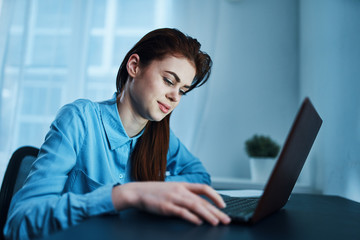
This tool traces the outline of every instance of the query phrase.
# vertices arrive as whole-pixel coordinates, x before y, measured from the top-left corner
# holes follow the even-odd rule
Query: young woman
[[[169,128],[170,114],[178,104],[183,95],[206,82],[209,76],[212,62],[209,56],[200,50],[199,42],[175,29],[158,29],[147,34],[128,52],[119,69],[116,84],[117,90],[112,99],[99,103],[86,100],[78,100],[63,107],[52,124],[26,182],[23,188],[13,197],[4,231],[7,238],[30,238],[44,236],[78,223],[87,218],[102,214],[116,213],[131,206],[158,214],[178,216],[196,224],[206,221],[213,225],[221,223],[228,224],[231,219],[199,195],[205,195],[221,208],[225,205],[220,196],[210,187],[210,177],[199,160],[193,156],[177,138]]]

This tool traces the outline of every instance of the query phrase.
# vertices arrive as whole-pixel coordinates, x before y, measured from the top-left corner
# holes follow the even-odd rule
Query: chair
[[[0,197],[0,231],[1,229],[0,239],[4,239],[3,233],[3,229],[6,222],[8,212],[11,200],[13,196],[23,185],[25,180],[29,173],[32,163],[36,160],[39,150],[40,149],[33,147],[29,146],[25,146],[17,149],[13,154],[8,164],[4,177],[1,188]]]

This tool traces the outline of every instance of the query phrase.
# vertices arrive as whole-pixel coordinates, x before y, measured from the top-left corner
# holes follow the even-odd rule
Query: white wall
[[[316,163],[313,174],[313,184],[325,193],[339,195],[360,201],[360,77],[360,1],[348,0],[302,0],[300,7],[301,13],[300,17],[301,21],[300,68],[301,96],[310,95],[323,118],[323,125],[313,152]]]
[[[244,141],[254,133],[269,134],[282,144],[298,107],[304,96],[309,96],[322,117],[324,122],[307,161],[302,176],[316,191],[341,196],[360,201],[360,43],[360,1],[352,0],[257,0],[229,1],[225,0],[193,1],[185,0],[183,9],[178,9],[183,15],[179,22],[184,31],[199,37],[213,58],[214,62],[213,74],[208,84],[194,94],[203,94],[203,101],[190,97],[185,97],[173,119],[176,132],[188,146],[203,162],[213,177],[226,177],[249,178],[248,160],[244,150]],[[200,11],[197,21],[193,15]],[[194,140],[188,133],[194,131]],[[197,118],[202,121],[194,123]],[[189,115],[182,114],[190,111]]]
[[[202,21],[191,21],[195,18],[194,14],[182,13],[186,16],[192,16],[187,21],[191,24],[186,24],[185,32],[194,32],[195,36],[205,36],[203,43],[205,50],[209,50],[214,62],[213,72],[210,81],[203,87],[194,91],[194,94],[203,94],[205,102],[197,102],[191,101],[190,96],[183,99],[178,112],[185,108],[194,110],[188,115],[181,117],[181,121],[187,124],[181,126],[176,124],[175,132],[203,162],[213,177],[225,177],[250,178],[248,158],[244,150],[244,141],[256,133],[270,135],[282,144],[298,107],[298,77],[297,73],[298,49],[297,45],[298,31],[297,1],[280,0],[264,1],[223,1],[211,1],[212,9],[203,1],[195,1],[199,6],[191,6],[199,12],[197,18],[201,17]],[[195,140],[189,144],[186,140],[188,128],[198,127],[195,131]],[[174,123],[180,121],[176,111],[173,119]],[[191,122],[200,114],[201,121],[197,123]]]

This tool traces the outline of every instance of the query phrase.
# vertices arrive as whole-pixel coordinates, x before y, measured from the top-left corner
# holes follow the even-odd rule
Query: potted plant
[[[251,177],[253,181],[260,182],[265,182],[269,176],[273,167],[275,163],[275,158],[278,154],[280,147],[277,143],[268,136],[258,135],[256,134],[245,142],[245,148],[246,152],[250,158],[250,163]]]

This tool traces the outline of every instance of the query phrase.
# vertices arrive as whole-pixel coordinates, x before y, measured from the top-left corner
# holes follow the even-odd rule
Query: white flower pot
[[[276,161],[274,158],[250,158],[250,165],[251,177],[252,181],[257,182],[265,183],[268,179],[269,178]]]

